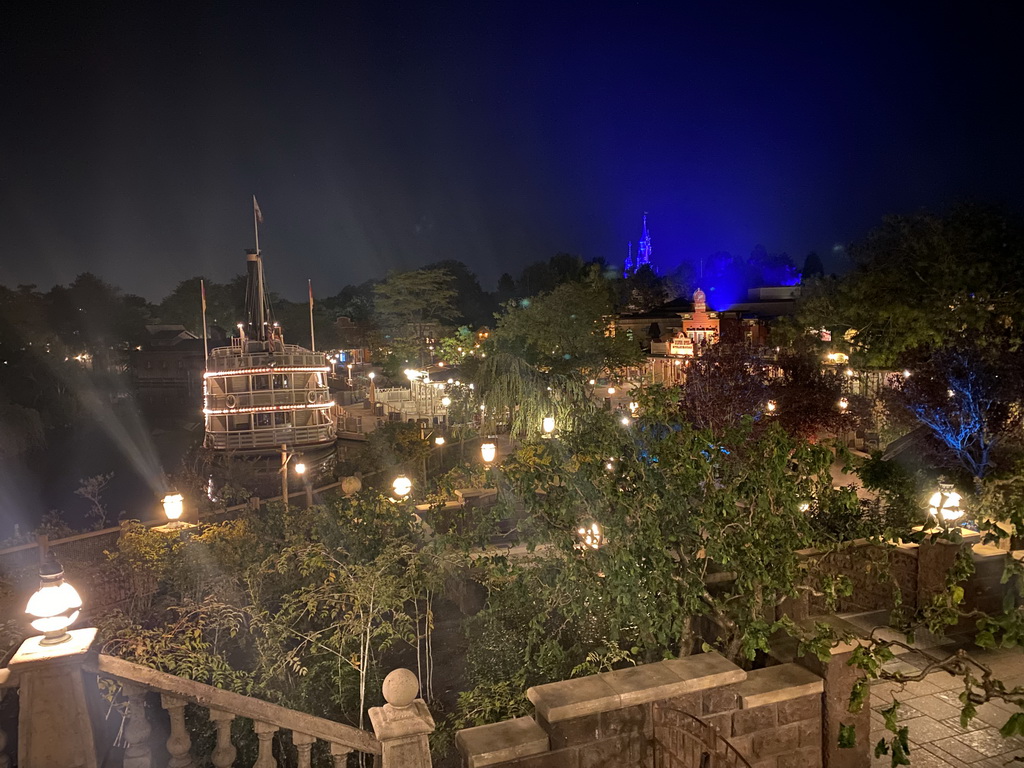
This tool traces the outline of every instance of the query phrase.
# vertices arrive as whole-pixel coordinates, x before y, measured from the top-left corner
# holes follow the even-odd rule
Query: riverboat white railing
[[[255,429],[233,432],[208,432],[206,436],[207,447],[220,450],[238,450],[279,448],[283,443],[292,447],[298,447],[330,443],[336,439],[336,427],[334,422],[324,424],[297,427],[287,426]]]

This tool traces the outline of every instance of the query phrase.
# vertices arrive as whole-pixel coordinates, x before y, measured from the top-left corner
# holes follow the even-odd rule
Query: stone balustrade
[[[272,768],[280,764],[310,768],[314,743],[324,742],[336,768],[343,768],[351,752],[373,755],[377,768],[428,768],[432,764],[426,739],[435,727],[425,703],[416,697],[419,682],[409,670],[396,670],[387,677],[383,689],[386,705],[369,710],[374,733],[166,673],[125,660],[92,652],[96,629],[73,630],[66,642],[45,646],[38,637],[27,640],[0,673],[0,694],[10,687],[19,688],[18,765],[40,768],[96,768],[106,762],[99,756],[107,750],[93,715],[101,701],[97,679],[115,683],[115,694],[124,706],[124,721],[117,740],[123,748],[123,768],[148,768],[165,765],[171,768],[188,768],[209,763],[216,768],[235,766],[239,753],[232,739],[232,723],[239,718],[250,721],[259,747],[253,768]],[[197,758],[184,713],[189,704],[204,708],[216,734],[211,755]],[[7,736],[0,730],[0,768],[8,768],[10,760],[5,753]],[[280,732],[290,732],[290,745],[274,736]]]
[[[171,733],[165,744],[170,768],[191,768],[198,763],[191,757],[191,739],[185,726],[184,713],[187,704],[195,704],[207,709],[216,730],[216,745],[210,759],[215,768],[228,768],[234,764],[236,750],[231,741],[231,723],[237,716],[251,720],[260,747],[255,766],[277,766],[272,750],[274,734],[280,731],[290,731],[298,768],[309,768],[312,745],[317,739],[328,744],[335,766],[342,768],[352,751],[381,755],[381,744],[375,737],[359,729],[169,674],[111,656],[98,655],[93,662],[85,664],[86,671],[118,682],[127,701],[125,739],[128,744],[124,760],[124,768],[149,768],[162,762],[154,759],[155,750],[149,739],[152,730],[148,720],[146,702],[148,692],[158,693],[161,707],[167,712]]]

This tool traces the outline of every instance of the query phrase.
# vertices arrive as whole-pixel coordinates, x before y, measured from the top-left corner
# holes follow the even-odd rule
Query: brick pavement
[[[964,730],[959,723],[960,707],[959,694],[963,689],[962,681],[944,672],[933,672],[922,681],[901,686],[891,683],[882,683],[873,687],[871,698],[871,745],[889,733],[884,727],[884,721],[879,711],[890,706],[894,698],[900,702],[899,721],[909,729],[911,768],[1002,768],[1018,757],[1024,759],[1024,738],[1004,739],[998,732],[1010,715],[1021,710],[1001,702],[990,702],[979,707],[978,714]],[[998,678],[1008,686],[1024,685],[1024,653],[1019,649],[1008,651],[987,651],[972,645],[966,647],[973,657],[990,666]],[[888,670],[914,673],[923,667],[923,660],[914,653],[899,657],[885,666]],[[890,755],[874,758],[872,768],[890,768]]]

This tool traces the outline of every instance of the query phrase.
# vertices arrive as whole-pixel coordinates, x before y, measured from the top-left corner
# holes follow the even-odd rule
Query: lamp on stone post
[[[39,641],[40,645],[56,645],[70,640],[71,636],[68,632],[68,627],[76,621],[80,614],[82,601],[76,589],[69,583],[64,580],[64,571],[60,563],[52,559],[42,565],[39,572],[40,584],[39,588],[30,598],[26,607],[26,614],[32,617],[30,623],[33,629],[43,633],[43,638]]]
[[[182,494],[173,491],[163,496],[162,503],[163,510],[168,522],[164,525],[156,526],[155,530],[166,532],[182,532],[195,527],[193,524],[182,521],[181,518],[184,512],[184,499]]]
[[[930,497],[928,507],[929,514],[937,523],[947,528],[950,524],[957,525],[958,520],[963,517],[964,511],[961,507],[961,496],[955,489],[954,484],[946,482],[944,478],[939,478],[937,491]]]
[[[64,579],[63,567],[52,558],[40,568],[40,587],[30,598],[26,607],[33,628],[43,634],[26,639],[8,663],[8,670],[19,680],[18,764],[24,766],[75,766],[81,768],[98,768],[99,762],[85,682],[84,668],[97,633],[94,627],[67,631],[80,615],[82,601],[76,589]]]

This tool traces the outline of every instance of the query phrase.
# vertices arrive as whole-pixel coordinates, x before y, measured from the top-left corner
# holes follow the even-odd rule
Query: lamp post
[[[299,457],[298,453],[293,451],[289,451],[286,444],[281,444],[281,464],[280,471],[281,477],[282,499],[285,512],[289,512],[288,464],[293,459]],[[306,476],[307,465],[299,459],[295,465],[296,473],[308,483]],[[307,506],[312,506],[312,491],[311,487],[307,487],[306,492]]]
[[[347,383],[350,388],[353,384],[352,377],[353,364],[349,363],[347,365]]]
[[[306,506],[307,510],[313,506],[313,499],[311,478],[307,472],[307,466],[305,462],[300,460],[295,463],[295,472],[302,478],[305,494]]]
[[[26,607],[26,614],[32,617],[30,623],[33,629],[43,633],[43,638],[39,641],[40,645],[56,645],[72,639],[66,629],[79,618],[82,605],[82,601],[76,589],[69,583],[64,580],[64,570],[58,561],[52,559],[40,566],[40,587],[30,598]]]

